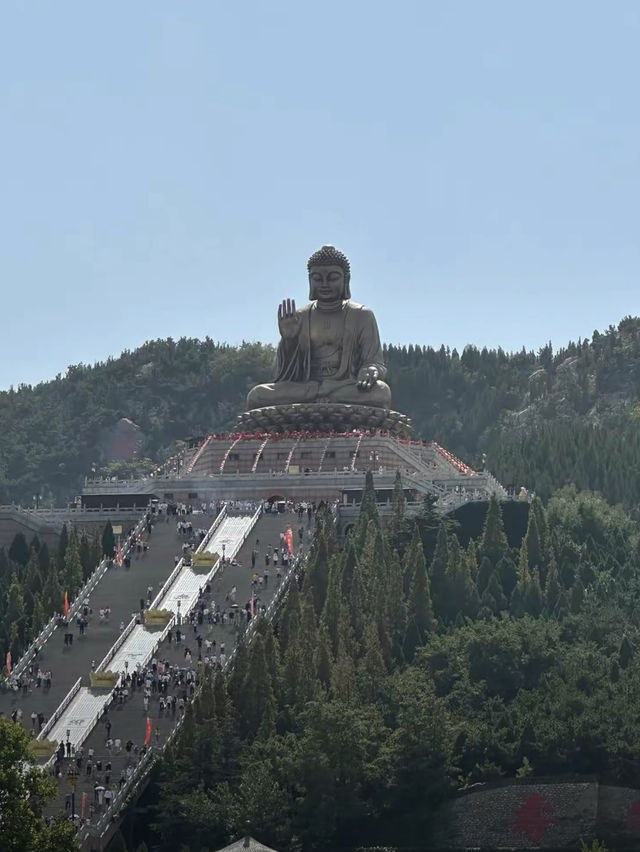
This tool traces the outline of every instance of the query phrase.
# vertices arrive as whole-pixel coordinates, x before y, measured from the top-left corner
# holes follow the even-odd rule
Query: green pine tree
[[[412,661],[417,647],[424,644],[429,633],[433,630],[434,621],[429,584],[429,580],[427,576],[424,554],[420,551],[415,566],[410,596],[407,608],[407,626],[404,643],[404,654],[407,661]]]
[[[43,585],[42,578],[40,571],[40,565],[39,552],[32,550],[30,556],[25,576],[25,586],[32,594],[41,593]]]
[[[270,730],[262,730],[267,736],[275,730],[275,719],[276,705],[273,687],[267,666],[265,650],[265,643],[263,637],[258,633],[254,637],[250,645],[247,671],[243,691],[242,712],[240,716],[242,729],[245,737],[252,739],[256,736],[265,716],[269,719]]]
[[[358,563],[355,569],[350,594],[348,598],[350,618],[355,638],[358,643],[362,642],[364,631],[368,616],[367,615],[371,598],[368,583],[369,578]]]
[[[390,528],[390,533],[394,547],[402,547],[403,533],[406,531],[407,525],[405,518],[406,508],[406,500],[401,475],[398,469],[395,476],[394,487],[392,498],[392,514]]]
[[[358,696],[357,691],[355,665],[353,659],[347,651],[344,644],[341,642],[332,668],[330,694],[333,699],[341,701],[345,704],[349,704],[357,701]]]
[[[635,652],[634,648],[628,637],[624,634],[618,654],[618,664],[621,669],[626,669],[634,658]]]
[[[279,680],[280,673],[279,646],[278,640],[275,635],[271,624],[267,624],[264,634],[265,638],[265,655],[267,667],[273,688],[275,688]]]
[[[509,548],[504,528],[500,504],[493,494],[489,501],[488,508],[479,550],[479,559],[486,557],[494,569],[501,558],[509,554]]]
[[[513,560],[509,557],[505,555],[498,563],[496,567],[497,574],[501,584],[504,595],[509,599],[517,582],[517,569]]]
[[[430,569],[431,594],[433,601],[433,607],[435,614],[438,618],[446,618],[450,595],[447,572],[449,557],[448,537],[446,526],[441,523],[438,533],[436,546]],[[417,560],[416,565],[420,560],[420,553]],[[413,584],[415,576],[415,568],[414,573]]]
[[[48,575],[50,568],[50,555],[48,546],[46,542],[43,542],[38,553],[40,574],[44,583]]]
[[[538,529],[535,511],[530,511],[527,531],[525,536],[524,543],[527,553],[528,566],[531,572],[536,572],[540,574],[543,581],[546,573],[546,567],[543,549],[543,544]]]
[[[358,559],[356,550],[354,537],[352,535],[346,543],[341,570],[342,586],[342,594],[344,600],[350,593],[355,569]]]
[[[549,546],[549,535],[548,524],[545,510],[541,500],[537,495],[531,501],[530,512],[534,514],[536,519],[536,523],[540,546],[542,553],[546,553]]]
[[[381,590],[386,606],[386,619],[391,656],[396,662],[400,662],[402,658],[402,646],[406,628],[406,598],[404,592],[404,572],[398,553],[394,552],[391,558],[389,566],[389,578],[386,593]],[[419,546],[422,546],[418,539]]]
[[[93,562],[93,557],[89,540],[87,534],[83,533],[80,540],[79,555],[82,568],[82,576],[83,582],[86,581],[91,574],[95,566]]]
[[[61,581],[64,591],[68,592],[69,600],[73,598],[82,585],[83,570],[79,552],[78,541],[75,531],[72,531],[67,546],[64,559],[64,565],[61,578]]]
[[[507,610],[508,604],[507,599],[503,592],[502,586],[496,572],[494,571],[489,580],[486,591],[491,596],[495,603],[494,613],[498,614],[503,611]]]
[[[249,655],[247,645],[245,641],[239,641],[237,645],[237,649],[232,670],[227,683],[227,689],[229,697],[235,708],[241,713],[244,705],[244,691],[249,665]]]
[[[342,585],[342,569],[339,557],[337,556],[332,559],[329,571],[329,578],[326,598],[324,608],[322,615],[322,623],[327,629],[331,644],[332,656],[337,652],[339,620],[342,606],[342,598],[343,594]]]
[[[314,664],[317,677],[324,690],[328,690],[331,682],[331,674],[334,661],[330,634],[326,624],[322,623],[318,632],[318,643],[314,655]]]
[[[474,585],[467,560],[467,552],[460,547],[457,537],[454,532],[449,539],[449,555],[447,569],[447,584],[449,591],[449,601],[447,607],[447,621],[454,623],[459,613],[473,617],[477,609],[474,592]]]
[[[56,562],[59,570],[62,570],[69,538],[67,525],[64,523],[58,543]]]
[[[538,572],[536,571],[530,573],[527,581],[525,597],[525,611],[535,618],[539,617],[543,609],[544,601],[540,584]]]
[[[381,687],[385,680],[387,671],[375,623],[369,622],[365,630],[363,655],[359,662],[357,669],[358,687],[362,700],[366,702],[374,701],[380,694]]]
[[[512,594],[510,604],[510,612],[516,617],[521,617],[527,613],[527,592],[529,584],[530,574],[528,564],[528,557],[525,545],[523,540],[519,553],[518,573],[516,585]]]
[[[311,590],[316,614],[321,614],[327,594],[329,566],[329,558],[327,538],[322,532],[314,549],[307,562],[303,587],[303,591]]]
[[[577,577],[571,590],[570,601],[570,609],[573,614],[577,614],[582,607],[584,599],[584,588],[579,577]]]
[[[560,594],[560,586],[557,565],[554,553],[552,549],[549,558],[549,565],[546,580],[544,596],[546,610],[550,613],[553,613],[557,604]]]
[[[102,536],[102,552],[106,557],[111,558],[115,557],[116,547],[116,542],[111,521],[107,520]]]
[[[284,654],[290,640],[290,636],[298,630],[300,619],[300,596],[297,583],[294,580],[290,585],[278,626],[278,635],[281,653]]]
[[[51,569],[45,581],[42,595],[45,611],[49,619],[53,614],[62,612],[63,606],[63,594],[58,579],[57,572]]]
[[[360,509],[360,518],[366,520],[366,526],[368,526],[369,521],[373,521],[378,527],[379,519],[373,474],[371,470],[367,470],[365,476],[365,484]]]
[[[379,527],[380,523],[375,489],[372,472],[368,470],[365,477],[365,486],[360,507],[360,511],[358,520],[356,524],[353,536],[358,554],[362,549],[370,522]]]
[[[36,593],[34,597],[34,602],[33,611],[31,616],[30,633],[31,637],[35,638],[46,623],[46,619],[44,607],[40,593]]]
[[[19,532],[14,537],[10,546],[8,554],[10,559],[14,562],[23,567],[27,565],[30,555],[30,550],[23,532]]]
[[[416,523],[413,528],[413,534],[409,545],[404,554],[403,567],[403,592],[406,599],[410,593],[412,579],[415,569],[415,564],[418,557],[418,550],[424,553],[419,530]]]
[[[10,625],[16,627],[16,637],[21,646],[24,643],[26,631],[28,626],[27,615],[25,611],[24,593],[21,585],[15,573],[14,573],[9,587],[6,606],[5,617],[5,622]]]

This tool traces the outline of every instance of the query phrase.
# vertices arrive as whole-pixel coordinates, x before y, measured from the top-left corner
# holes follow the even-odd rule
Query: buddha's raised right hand
[[[280,333],[283,338],[293,338],[297,336],[300,328],[301,320],[299,313],[296,311],[295,300],[291,299],[286,299],[279,305],[278,312],[278,321]]]

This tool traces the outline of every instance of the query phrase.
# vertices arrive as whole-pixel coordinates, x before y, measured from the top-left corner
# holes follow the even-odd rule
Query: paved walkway
[[[153,726],[151,743],[154,748],[162,747],[180,715],[180,711],[160,711],[159,694],[152,694],[147,711],[144,706],[144,688],[132,689],[125,703],[115,703],[89,735],[83,746],[84,757],[75,795],[75,811],[80,814],[82,806],[82,793],[87,793],[88,806],[85,812],[85,818],[97,818],[105,808],[97,800],[94,790],[95,783],[117,792],[122,773],[136,766],[140,758],[136,752],[145,740],[147,717],[151,718]],[[208,605],[213,601],[222,609],[230,610],[232,601],[225,599],[235,586],[235,600],[242,609],[251,596],[251,583],[253,572],[251,565],[252,550],[257,549],[256,571],[264,572],[264,555],[269,546],[280,547],[279,535],[290,523],[294,531],[297,546],[298,519],[292,514],[261,516],[238,555],[238,566],[227,565],[223,572],[217,574],[211,585],[211,591],[204,599]],[[202,655],[206,654],[204,640],[216,641],[217,651],[224,643],[227,656],[235,644],[236,630],[234,623],[227,620],[225,625],[203,623],[196,631],[187,624],[182,625],[183,638],[180,644],[175,643],[175,628],[170,642],[165,639],[155,656],[160,661],[166,661],[173,667],[197,669],[198,654],[197,635],[203,638]],[[59,797],[47,807],[47,814],[57,813],[69,804],[71,789],[66,770],[75,760],[63,761],[59,780]],[[267,606],[277,587],[274,568],[270,565],[268,585],[259,590],[260,602]],[[168,695],[187,696],[189,691],[183,684],[176,685],[172,683],[168,690]],[[114,747],[107,751],[106,744],[108,738],[121,740],[121,749],[118,753]],[[91,748],[94,752],[91,773],[87,775],[87,760]],[[189,666],[184,658],[187,649],[191,651],[192,661]],[[124,747],[129,739],[136,745],[128,753]],[[112,765],[109,773],[106,768],[109,761]],[[111,726],[107,733],[107,720]]]
[[[82,686],[88,686],[92,660],[99,664],[120,634],[120,622],[128,624],[133,613],[139,609],[140,597],[146,599],[148,586],[153,586],[154,596],[174,568],[174,555],[181,553],[183,538],[176,533],[176,519],[161,516],[153,528],[149,542],[150,548],[146,554],[132,555],[131,568],[115,567],[106,572],[91,596],[90,605],[93,610],[85,636],[81,638],[75,623],[69,628],[74,634],[72,647],[64,646],[65,628],[58,627],[41,650],[38,659],[41,669],[52,671],[52,684],[49,690],[32,686],[25,692],[17,693],[9,689],[0,689],[0,712],[9,716],[18,706],[23,712],[21,722],[25,728],[32,729],[30,714],[42,712],[47,719],[55,712],[77,679],[82,676]],[[195,514],[190,517],[195,527],[210,528],[214,515]],[[111,607],[109,622],[99,623],[98,610]]]
[[[90,689],[82,686],[63,709],[58,711],[59,717],[51,730],[46,732],[47,738],[55,743],[68,742],[76,748],[82,743],[109,702],[111,690]],[[158,631],[140,623],[137,612],[123,636],[123,641],[110,650],[103,663],[98,664],[97,669],[107,669],[119,673],[131,672],[148,661],[159,641]],[[199,571],[181,563],[151,603],[152,608],[167,610],[177,617],[190,611],[197,601],[200,590],[206,583],[211,568]],[[220,553],[225,545],[232,558],[242,546],[256,519],[255,515],[247,514],[242,516],[221,516],[205,549],[213,554]]]

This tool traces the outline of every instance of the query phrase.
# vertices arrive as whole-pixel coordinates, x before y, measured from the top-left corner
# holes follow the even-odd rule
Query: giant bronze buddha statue
[[[332,246],[324,246],[310,257],[307,265],[310,290],[310,303],[297,310],[294,300],[285,299],[278,308],[278,321],[281,338],[277,351],[275,382],[252,387],[247,399],[247,409],[302,403],[328,402],[356,405],[366,405],[389,409],[391,400],[390,387],[382,381],[386,372],[376,320],[372,311],[350,299],[350,265],[346,256]]]

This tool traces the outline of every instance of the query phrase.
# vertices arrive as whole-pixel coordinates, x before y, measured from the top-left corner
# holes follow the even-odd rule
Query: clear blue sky
[[[375,309],[386,342],[538,348],[550,339],[557,346],[638,312],[640,169],[640,3],[574,0],[417,2],[224,2],[130,2],[7,2],[0,12],[0,281],[1,286],[0,387],[51,378],[70,363],[93,362],[156,337],[205,336],[234,343],[246,339],[276,342],[276,305],[286,295],[306,301],[306,258],[325,241],[341,247],[351,259],[353,297]]]

